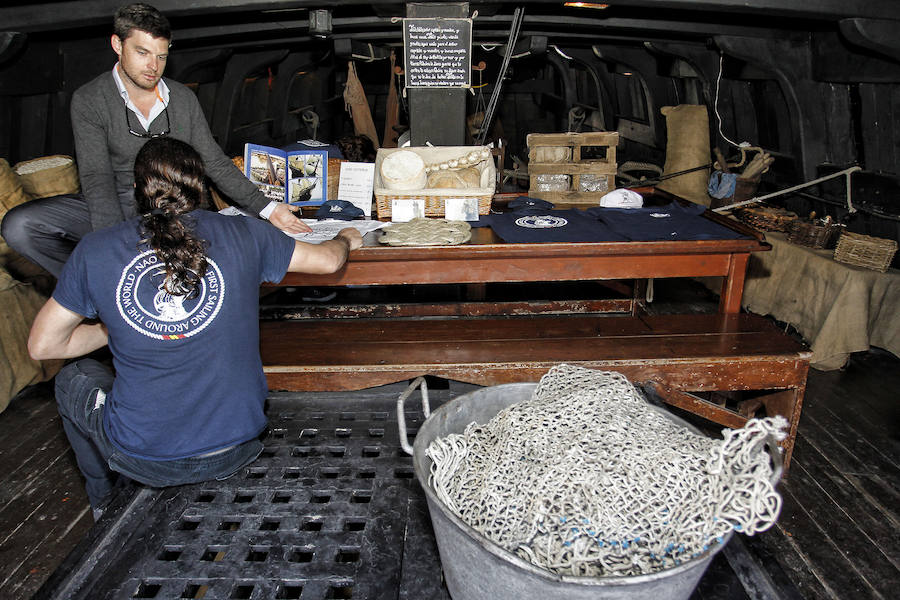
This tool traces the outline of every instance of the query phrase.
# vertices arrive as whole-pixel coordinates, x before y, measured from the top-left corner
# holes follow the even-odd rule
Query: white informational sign
[[[340,166],[340,173],[338,195],[338,199],[350,202],[362,210],[367,218],[371,217],[375,167],[374,163],[342,162]]]
[[[445,201],[445,217],[447,220],[468,221],[477,221],[479,218],[479,206],[477,198],[447,198]]]
[[[391,222],[406,222],[416,218],[425,218],[425,198],[418,198],[416,199],[392,199],[391,204]]]

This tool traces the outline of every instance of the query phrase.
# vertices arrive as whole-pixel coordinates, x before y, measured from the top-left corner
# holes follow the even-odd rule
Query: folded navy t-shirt
[[[745,238],[747,236],[701,216],[705,209],[702,205],[683,206],[675,201],[665,206],[647,207],[627,209],[594,207],[587,209],[586,213],[594,217],[627,240],[637,241],[732,239]]]
[[[561,210],[537,210],[531,208],[527,210],[482,216],[473,226],[490,226],[499,237],[509,243],[590,242],[627,241],[627,239],[583,211],[575,209]]]

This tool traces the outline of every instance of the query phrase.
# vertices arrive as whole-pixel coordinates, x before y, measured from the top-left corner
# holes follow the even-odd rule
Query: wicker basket
[[[327,164],[327,195],[326,200],[334,200],[338,199],[341,165],[344,161],[343,159],[335,158],[329,158]]]
[[[829,248],[833,247],[834,242],[843,228],[841,225],[830,222],[824,222],[820,220],[811,221],[807,220],[796,219],[788,223],[787,240],[791,243],[813,248],[818,249]]]
[[[789,224],[798,218],[797,214],[787,210],[780,208],[768,206],[749,206],[735,209],[734,213],[737,218],[743,222],[761,231],[774,231],[787,232]]]
[[[898,246],[896,241],[844,231],[838,240],[834,255],[834,259],[838,262],[867,268],[882,272],[885,272],[890,265]]]
[[[489,214],[494,191],[494,185],[496,177],[496,166],[491,156],[475,166],[481,171],[481,187],[464,189],[446,189],[428,188],[417,190],[392,190],[384,187],[381,176],[381,164],[385,156],[395,151],[410,150],[419,154],[427,165],[462,156],[480,147],[411,147],[391,149],[379,148],[376,159],[374,189],[377,214],[378,218],[391,218],[393,200],[406,200],[423,199],[425,204],[425,216],[434,216],[443,217],[445,213],[445,200],[449,198],[476,198],[478,202],[478,213],[482,215]]]

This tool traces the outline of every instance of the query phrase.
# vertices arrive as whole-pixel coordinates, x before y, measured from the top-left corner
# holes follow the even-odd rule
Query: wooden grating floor
[[[739,538],[764,571],[757,591],[698,588],[695,598],[895,598],[900,585],[900,407],[900,359],[880,350],[854,355],[845,370],[824,373],[811,370],[789,479],[780,486],[786,502],[777,526],[752,538]],[[75,464],[52,401],[52,386],[43,384],[24,390],[0,416],[0,598],[12,600],[30,598],[93,524]],[[675,303],[702,301],[702,294],[694,291],[673,299]]]

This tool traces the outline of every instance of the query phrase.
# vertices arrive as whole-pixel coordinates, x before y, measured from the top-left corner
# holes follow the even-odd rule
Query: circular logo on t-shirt
[[[132,328],[151,338],[165,340],[183,339],[195,335],[204,329],[214,320],[222,305],[225,289],[224,280],[217,264],[209,258],[206,272],[200,283],[199,292],[194,298],[167,292],[165,264],[159,259],[153,250],[140,253],[124,268],[116,290],[116,302],[120,315]]]
[[[516,219],[515,224],[518,226],[528,228],[556,228],[566,226],[568,222],[566,218],[550,215],[528,215]]]

